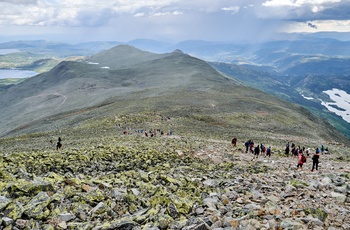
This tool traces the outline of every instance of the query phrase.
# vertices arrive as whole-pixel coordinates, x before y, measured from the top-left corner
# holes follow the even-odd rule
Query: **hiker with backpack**
[[[253,146],[254,151],[253,149],[254,153],[254,155],[252,159],[253,161],[255,158],[258,159],[260,152],[260,148],[258,144],[255,148]]]
[[[266,153],[266,157],[267,155],[270,159],[271,155],[271,149],[270,145],[267,149]]]
[[[296,170],[298,170],[300,168],[302,171],[302,167],[305,162],[306,164],[306,158],[302,151],[303,150],[299,150],[298,161]]]

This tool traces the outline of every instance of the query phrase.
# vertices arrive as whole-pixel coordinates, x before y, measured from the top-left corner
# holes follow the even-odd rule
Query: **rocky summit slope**
[[[319,171],[310,172],[312,159],[308,159],[302,171],[295,171],[296,159],[292,157],[286,157],[283,152],[284,144],[272,143],[272,157],[252,160],[252,155],[243,152],[244,140],[239,138],[237,147],[232,148],[229,140],[197,137],[193,135],[182,135],[175,132],[171,135],[162,135],[158,133],[152,137],[120,125],[119,120],[87,126],[62,133],[63,148],[57,151],[53,142],[48,141],[58,133],[46,133],[0,140],[0,150],[3,154],[0,158],[0,205],[1,229],[136,229],[309,229],[350,229],[349,195],[350,191],[350,169],[347,154],[349,149],[344,146],[327,143],[331,154],[321,156]],[[315,143],[311,143],[305,147],[317,147]]]

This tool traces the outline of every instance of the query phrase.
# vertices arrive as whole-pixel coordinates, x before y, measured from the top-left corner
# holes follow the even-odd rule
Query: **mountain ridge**
[[[318,139],[321,138],[336,141],[347,142],[346,138],[333,129],[325,122],[314,117],[304,109],[271,96],[255,89],[247,87],[238,81],[223,75],[213,68],[205,61],[180,52],[175,52],[163,54],[154,54],[126,46],[119,46],[97,54],[83,61],[78,62],[68,61],[61,62],[49,72],[38,75],[0,92],[0,103],[5,111],[0,118],[8,121],[0,126],[0,136],[7,136],[73,127],[91,119],[97,119],[123,114],[159,111],[169,117],[175,116],[184,119],[191,124],[200,124],[195,130],[208,126],[212,133],[226,133],[233,129],[238,133],[244,133],[248,130],[255,130],[257,136],[275,132],[282,135],[303,135]],[[104,68],[107,63],[103,60],[124,60],[120,62],[109,62],[109,68]],[[327,130],[319,135],[316,130]],[[100,61],[100,63],[88,63],[94,61]],[[132,54],[128,57],[124,56],[128,53]]]

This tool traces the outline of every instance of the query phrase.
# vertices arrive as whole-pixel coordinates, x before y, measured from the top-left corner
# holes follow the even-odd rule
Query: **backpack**
[[[301,162],[305,163],[307,159],[306,158],[303,154],[301,158]]]

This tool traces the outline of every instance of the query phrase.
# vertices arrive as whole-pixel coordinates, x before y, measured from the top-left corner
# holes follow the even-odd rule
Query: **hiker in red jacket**
[[[305,162],[306,164],[306,158],[302,151],[303,150],[299,150],[298,161],[296,170],[298,170],[300,168],[302,171],[302,167]]]

